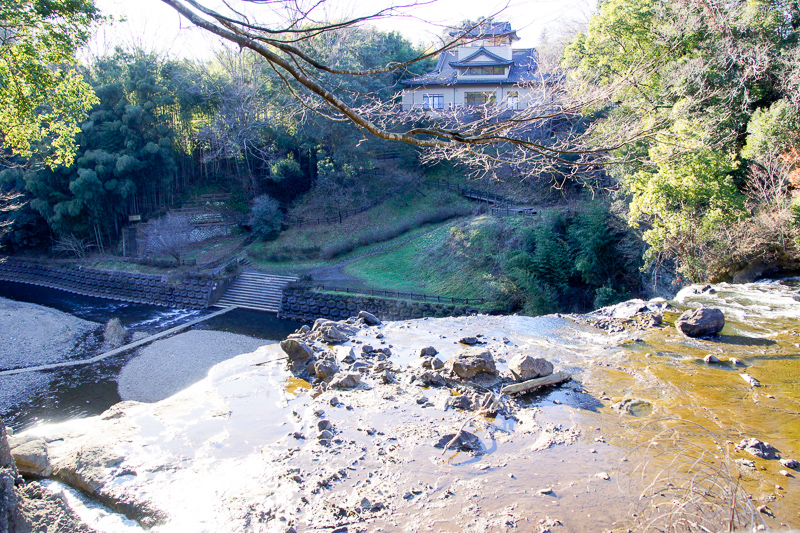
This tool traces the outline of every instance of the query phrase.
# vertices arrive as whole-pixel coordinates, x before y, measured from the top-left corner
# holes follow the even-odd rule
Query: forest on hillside
[[[494,281],[496,300],[533,314],[617,302],[635,289],[638,267],[669,269],[688,282],[722,280],[748,269],[796,269],[800,255],[800,199],[795,199],[800,133],[800,9],[790,1],[604,0],[581,31],[559,32],[540,48],[541,67],[562,80],[545,107],[510,115],[490,109],[438,118],[397,113],[399,81],[430,71],[437,54],[413,45],[397,33],[379,31],[364,20],[262,27],[242,19],[210,16],[206,29],[228,41],[211,61],[189,61],[141,49],[122,49],[80,65],[75,54],[105,19],[91,0],[12,0],[0,6],[0,131],[6,151],[0,165],[0,247],[9,253],[49,245],[68,236],[111,251],[130,215],[156,216],[200,193],[230,192],[229,208],[264,222],[249,225],[264,239],[277,237],[282,225],[273,223],[289,210],[311,205],[322,210],[351,208],[414,176],[456,176],[488,183],[515,181],[574,198],[581,191],[600,200],[578,210],[556,216],[540,227],[515,230],[496,224],[454,226],[442,258],[469,242],[493,242],[481,267]],[[388,177],[380,162],[388,152],[399,161]],[[192,7],[178,0],[163,0],[189,17]]]

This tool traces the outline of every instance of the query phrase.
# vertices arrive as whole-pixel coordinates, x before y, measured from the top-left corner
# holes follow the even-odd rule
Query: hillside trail
[[[409,235],[400,239],[385,243],[372,250],[362,253],[342,261],[333,265],[317,268],[307,272],[313,281],[328,284],[334,283],[352,288],[359,288],[365,285],[364,281],[345,272],[344,269],[347,265],[364,258],[397,250],[415,240],[428,235],[437,228],[433,227],[428,230],[415,235]]]

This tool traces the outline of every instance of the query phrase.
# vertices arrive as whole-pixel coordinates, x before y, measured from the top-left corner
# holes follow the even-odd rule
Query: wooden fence
[[[427,302],[459,304],[466,305],[480,305],[485,303],[484,299],[477,299],[459,298],[412,293],[407,293],[396,291],[391,291],[372,289],[354,289],[350,288],[325,285],[314,285],[315,290],[361,295],[374,296],[385,298],[392,298]]]

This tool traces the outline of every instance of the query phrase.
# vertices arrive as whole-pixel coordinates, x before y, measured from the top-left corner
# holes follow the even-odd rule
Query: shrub
[[[264,241],[269,240],[274,240],[280,232],[283,219],[283,215],[280,209],[279,202],[267,195],[263,195],[255,198],[253,207],[251,211],[248,223],[252,230],[254,236]]]

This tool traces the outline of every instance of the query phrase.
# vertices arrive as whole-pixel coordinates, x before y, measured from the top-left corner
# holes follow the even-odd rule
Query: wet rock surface
[[[791,442],[768,431],[791,423],[791,407],[781,395],[787,384],[763,369],[774,360],[775,340],[726,335],[723,352],[717,339],[687,339],[673,328],[636,326],[663,313],[668,324],[680,313],[661,302],[649,302],[632,305],[633,317],[607,315],[593,320],[632,321],[613,336],[575,317],[475,317],[369,324],[361,317],[302,328],[289,337],[308,346],[308,357],[296,365],[278,345],[266,346],[214,366],[206,379],[166,400],[150,405],[129,402],[98,417],[29,432],[31,437],[44,439],[53,477],[85,484],[97,497],[160,531],[404,531],[412,524],[420,530],[437,531],[602,531],[628,524],[630,495],[614,488],[629,483],[620,467],[626,451],[649,435],[653,413],[669,415],[675,406],[713,427],[741,427],[742,419],[755,429],[766,411],[774,420],[747,433],[769,441],[787,457],[798,453]],[[758,492],[774,477],[790,490],[795,479],[778,472],[788,467],[731,447],[744,483],[751,483],[753,506],[768,505],[775,518],[793,526],[793,502],[779,489]],[[511,362],[522,353],[547,360],[572,379],[518,396],[499,393],[504,387],[516,384]],[[752,390],[727,363],[707,365],[698,362],[711,351],[740,358],[765,385]],[[495,369],[459,375],[449,363],[463,356],[466,349],[490,354],[473,367]],[[354,388],[333,388],[338,375],[360,379]],[[468,349],[458,340],[473,336],[479,343]],[[787,333],[779,339],[782,347],[788,337],[800,345],[800,335]],[[420,356],[420,348],[430,346],[439,353]],[[709,404],[698,406],[698,399],[711,392]],[[711,298],[708,291],[690,297]]]

